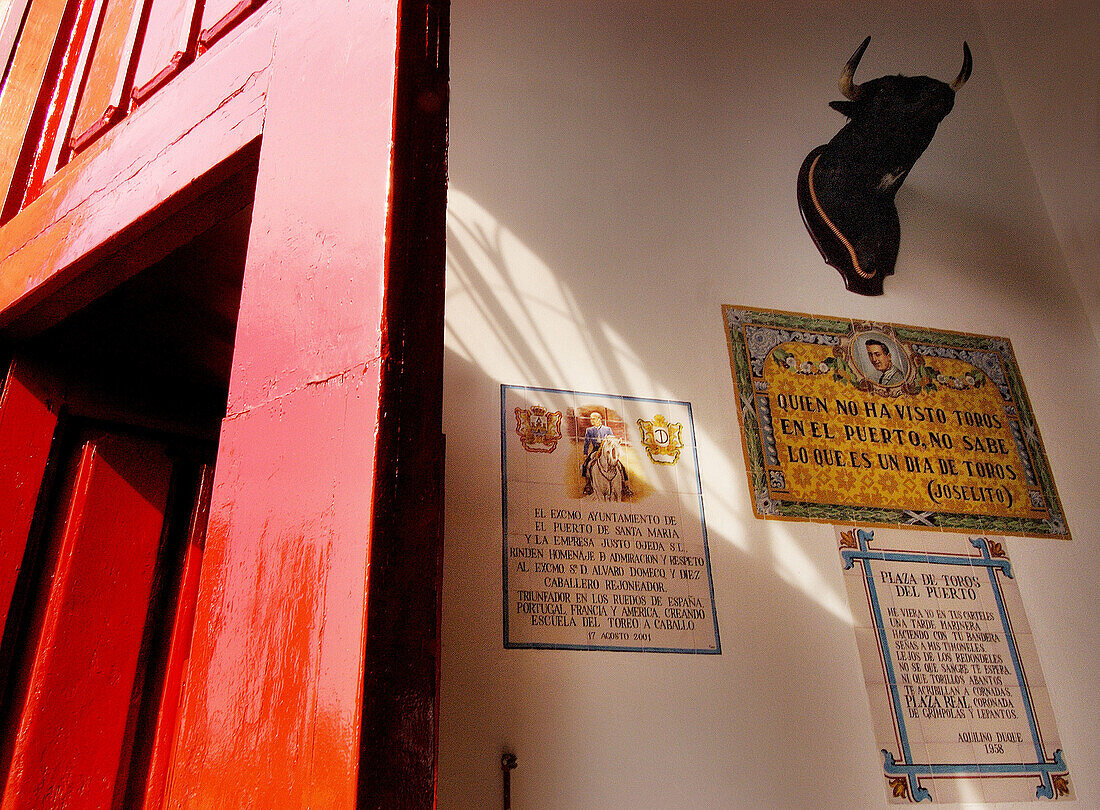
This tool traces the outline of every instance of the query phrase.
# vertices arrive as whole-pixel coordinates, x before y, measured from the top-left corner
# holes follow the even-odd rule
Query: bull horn
[[[972,67],[972,56],[968,44],[964,40],[964,56],[963,65],[958,75],[951,85],[951,89],[956,92],[964,85],[971,75]]]
[[[840,92],[848,99],[852,101],[858,100],[861,90],[860,86],[854,83],[854,75],[857,67],[872,37],[868,36],[857,49],[846,65],[839,80],[839,84]]]

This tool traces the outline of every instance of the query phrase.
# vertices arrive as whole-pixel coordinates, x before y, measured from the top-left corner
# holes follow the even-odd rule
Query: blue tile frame
[[[901,760],[882,748],[884,773],[889,777],[903,777],[907,779],[913,801],[932,800],[929,791],[920,785],[920,778],[942,775],[979,777],[1036,775],[1041,779],[1036,791],[1036,798],[1054,799],[1056,794],[1051,776],[1067,774],[1062,749],[1057,749],[1049,759],[1043,750],[1041,736],[1025,674],[997,575],[997,571],[1014,579],[1009,559],[991,557],[987,538],[971,536],[970,543],[980,552],[979,556],[940,554],[921,554],[908,552],[869,550],[869,543],[875,538],[872,530],[857,529],[856,534],[859,547],[840,549],[845,570],[850,570],[857,560],[862,564],[880,653],[887,671],[891,705],[901,745]],[[928,563],[982,567],[987,571],[1016,676],[1036,756],[1033,762],[993,764],[963,763],[917,763],[913,761],[901,699],[898,689],[872,566],[872,561]]]

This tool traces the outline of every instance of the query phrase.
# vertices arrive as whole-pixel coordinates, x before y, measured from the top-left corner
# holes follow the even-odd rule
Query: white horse
[[[626,477],[625,468],[620,458],[620,440],[614,436],[605,436],[601,440],[593,459],[587,464],[586,472],[594,500],[622,501]]]

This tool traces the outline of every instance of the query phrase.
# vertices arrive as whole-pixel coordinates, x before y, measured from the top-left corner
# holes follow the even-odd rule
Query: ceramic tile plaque
[[[1069,538],[1069,532],[1011,345],[1006,339],[904,326],[727,306],[723,308],[747,468],[757,517],[976,531],[995,534]]]
[[[718,654],[720,650],[690,404],[683,402],[583,393],[563,390],[502,386],[502,422],[504,643],[507,648],[621,650]]]
[[[836,534],[880,753],[887,796],[894,802],[990,802],[1074,798],[1043,675],[1010,563],[999,541],[984,536],[837,527]]]

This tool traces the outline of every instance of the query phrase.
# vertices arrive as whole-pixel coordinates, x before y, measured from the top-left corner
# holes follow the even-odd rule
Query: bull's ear
[[[829,106],[835,110],[850,118],[852,117],[856,106],[855,102],[847,101],[832,101]]]

